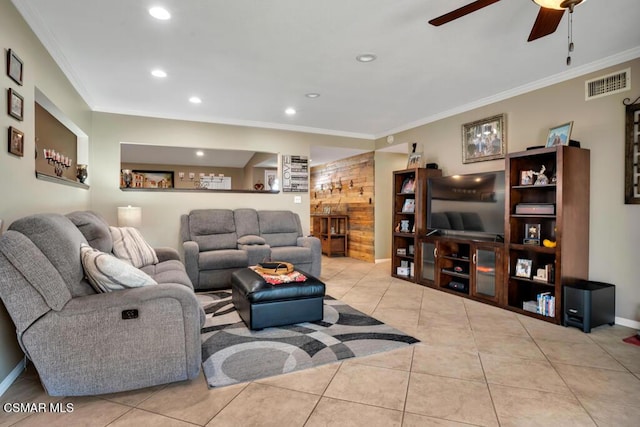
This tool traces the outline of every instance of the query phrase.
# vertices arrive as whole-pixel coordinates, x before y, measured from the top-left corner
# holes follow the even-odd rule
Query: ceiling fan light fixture
[[[583,2],[583,0],[533,0],[535,3],[544,8],[558,10],[573,9],[573,7]]]

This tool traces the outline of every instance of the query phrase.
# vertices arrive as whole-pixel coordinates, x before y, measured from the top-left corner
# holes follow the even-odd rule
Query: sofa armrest
[[[181,260],[178,251],[173,248],[169,247],[160,247],[158,248],[154,248],[159,262],[171,260]]]
[[[48,393],[52,395],[77,395],[100,394],[146,387],[167,382],[194,378],[198,374],[201,362],[200,330],[203,324],[202,311],[192,290],[177,284],[163,284],[74,298],[59,312],[51,311],[34,323],[22,336],[23,344],[33,362]]]
[[[183,244],[185,261],[184,263],[186,271],[194,287],[197,288],[199,283],[198,279],[199,273],[198,261],[199,251],[199,247],[197,243],[193,241],[184,241]]]
[[[310,274],[318,278],[320,277],[321,273],[322,250],[321,246],[321,242],[319,238],[312,236],[307,237],[297,237],[297,245],[303,247],[307,247],[311,249],[312,255],[312,264]]]

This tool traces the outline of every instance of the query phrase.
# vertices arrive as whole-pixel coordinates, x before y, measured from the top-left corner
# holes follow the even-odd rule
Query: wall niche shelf
[[[90,187],[89,185],[68,179],[67,178],[48,175],[38,172],[36,172],[36,178],[45,181],[69,186],[88,190]]]
[[[129,192],[169,192],[212,193],[223,193],[228,194],[239,193],[262,194],[278,194],[281,192],[278,190],[235,190],[213,189],[197,189],[165,188],[131,188],[121,187],[119,190]]]

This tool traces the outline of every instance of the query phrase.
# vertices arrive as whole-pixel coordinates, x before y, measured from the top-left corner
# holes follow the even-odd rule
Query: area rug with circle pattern
[[[269,328],[257,331],[249,330],[234,308],[231,299],[231,291],[216,291],[196,294],[206,313],[206,322],[201,332],[204,374],[210,387],[218,387],[306,369],[349,358],[364,356],[400,348],[420,341],[371,317],[330,296],[325,296],[323,320]]]

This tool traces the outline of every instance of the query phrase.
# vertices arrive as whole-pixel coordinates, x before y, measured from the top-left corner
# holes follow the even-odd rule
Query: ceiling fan
[[[571,14],[574,7],[584,0],[533,0],[536,4],[540,5],[540,9],[528,39],[529,42],[548,35],[555,32],[567,8]],[[439,26],[457,19],[481,9],[501,0],[477,0],[453,11],[433,19],[428,22],[435,26]]]

